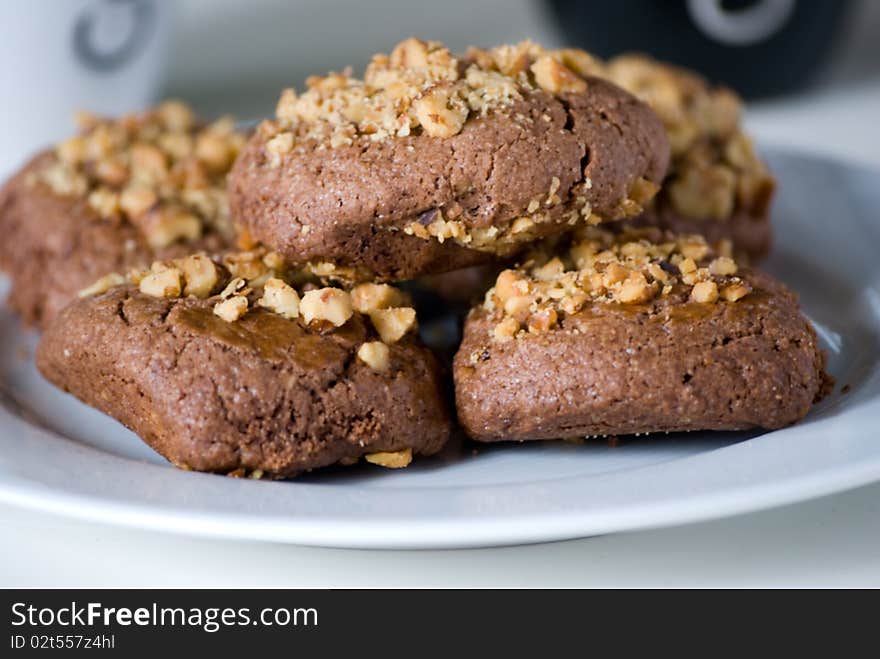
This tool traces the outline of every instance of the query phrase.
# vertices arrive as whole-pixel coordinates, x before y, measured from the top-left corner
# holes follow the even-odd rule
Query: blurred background
[[[752,100],[747,123],[763,139],[828,150],[847,157],[880,163],[880,133],[874,124],[880,113],[880,3],[875,0],[544,0],[446,0],[430,2],[395,0],[30,0],[0,3],[0,19],[6,39],[0,47],[0,84],[6,92],[0,112],[0,174],[7,174],[32,151],[71,132],[73,110],[84,109],[113,114],[140,108],[162,96],[182,97],[208,116],[230,113],[246,120],[271,115],[281,87],[302,86],[305,76],[351,65],[361,71],[372,53],[384,51],[410,34],[446,42],[453,50],[530,38],[548,45],[577,45],[603,56],[629,50],[641,50],[697,69],[712,79],[729,84]]]

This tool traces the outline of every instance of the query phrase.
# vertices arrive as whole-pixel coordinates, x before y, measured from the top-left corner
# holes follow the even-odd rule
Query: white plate
[[[422,461],[403,471],[386,471],[367,465],[318,473],[289,482],[261,482],[174,470],[117,423],[53,389],[38,377],[29,356],[37,337],[22,333],[7,309],[0,311],[0,500],[92,520],[200,535],[342,547],[420,548],[468,547],[549,541],[716,518],[816,497],[880,479],[880,258],[880,174],[848,165],[775,150],[767,155],[782,184],[775,210],[778,244],[767,267],[800,292],[804,309],[817,325],[838,388],[797,426],[769,433],[696,433],[635,439],[613,449],[601,442],[578,445],[551,443],[481,447],[454,445],[440,457]]]

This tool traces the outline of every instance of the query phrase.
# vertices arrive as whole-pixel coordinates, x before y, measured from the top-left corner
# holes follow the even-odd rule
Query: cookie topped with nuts
[[[233,241],[233,230],[226,193],[226,176],[246,137],[236,129],[233,120],[227,117],[208,123],[198,119],[185,104],[169,100],[148,111],[112,119],[79,114],[80,133],[39,154],[0,191],[0,229],[6,238],[0,246],[0,266],[14,277],[10,301],[30,323],[46,324],[79,290],[106,273],[148,266],[153,260],[186,254],[196,249],[219,250]]]
[[[671,160],[669,173],[658,195],[649,204],[642,222],[678,232],[702,233],[712,242],[725,238],[731,240],[737,253],[747,255],[753,263],[767,254],[772,240],[769,213],[775,183],[766,166],[757,156],[750,139],[741,127],[741,101],[735,93],[725,87],[714,87],[694,72],[657,61],[643,55],[631,54],[612,58],[604,69],[605,76],[649,104],[664,122],[671,148]]]
[[[255,239],[295,261],[329,261],[342,266],[356,266],[388,281],[487,262],[516,253],[538,237],[563,233],[574,227],[639,215],[655,193],[667,170],[668,144],[660,119],[643,103],[606,80],[594,77],[595,60],[581,51],[550,51],[530,42],[455,55],[438,43],[407,39],[386,55],[375,55],[361,80],[346,72],[310,78],[302,95],[286,89],[279,100],[275,119],[261,123],[229,177],[232,214]]]
[[[735,302],[752,292],[748,280],[738,275],[740,267],[730,255],[730,243],[722,243],[720,255],[700,235],[664,234],[655,230],[636,230],[629,228],[616,232],[593,227],[587,227],[574,233],[567,241],[566,246],[534,251],[520,267],[502,271],[491,289],[486,293],[483,309],[499,320],[492,333],[495,340],[508,341],[521,332],[542,333],[553,329],[564,316],[575,315],[587,305],[599,304],[642,305],[659,299],[668,304]]]
[[[700,236],[675,236],[657,231],[615,234],[592,227],[554,253],[537,255],[520,267],[502,272],[483,303],[472,310],[465,323],[463,340],[454,360],[457,413],[468,435],[480,441],[581,438],[588,436],[695,430],[733,430],[782,427],[800,420],[825,389],[824,357],[811,324],[799,311],[796,296],[773,277],[741,266],[728,254],[716,252]]]
[[[48,380],[127,425],[163,456],[182,468],[258,477],[286,477],[331,464],[352,464],[363,458],[371,463],[393,468],[406,466],[416,456],[437,453],[449,437],[451,424],[439,363],[417,337],[415,312],[404,293],[386,284],[362,284],[347,290],[327,285],[310,274],[287,267],[276,255],[262,249],[212,256],[198,254],[154,263],[149,269],[104,277],[89,287],[46,329],[37,352],[37,365]]]

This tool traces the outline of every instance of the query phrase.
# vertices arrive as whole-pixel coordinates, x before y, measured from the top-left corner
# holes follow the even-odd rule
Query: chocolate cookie
[[[731,91],[722,87],[715,87],[693,72],[634,54],[620,56],[609,61],[603,72],[606,77],[649,104],[661,118],[667,131],[671,148],[671,161],[669,173],[659,193],[647,206],[646,213],[636,224],[653,225],[679,233],[699,233],[713,244],[725,239],[732,241],[737,256],[754,263],[766,256],[773,242],[769,214],[775,183],[763,162],[756,156],[751,141],[741,128],[741,100]]]
[[[153,260],[187,255],[195,249],[218,250],[227,244],[233,234],[225,191],[226,175],[245,138],[228,118],[203,126],[185,105],[171,101],[145,113],[112,120],[81,116],[82,133],[35,157],[0,190],[0,267],[13,278],[9,302],[29,323],[44,326],[83,288],[107,273],[149,266]]]
[[[415,336],[416,316],[400,292],[386,285],[364,284],[349,291],[325,287],[285,270],[275,255],[252,252],[227,254],[220,264],[202,254],[162,263],[127,280],[118,275],[103,278],[88,291],[88,296],[68,306],[46,330],[37,351],[37,366],[48,380],[122,422],[176,466],[195,470],[282,478],[334,463],[352,464],[360,458],[388,467],[406,467],[413,454],[428,455],[439,451],[450,435],[450,420],[436,361]]]
[[[229,185],[232,215],[255,239],[297,262],[327,262],[360,268],[383,279],[396,280],[489,262],[496,256],[509,256],[537,238],[569,231],[574,226],[637,216],[656,191],[667,169],[668,145],[662,123],[647,106],[608,81],[589,75],[595,62],[581,51],[548,51],[530,43],[469,52],[457,58],[439,44],[410,39],[398,45],[389,56],[375,55],[362,81],[344,73],[311,78],[301,97],[286,89],[279,102],[275,120],[262,123],[233,168]]]
[[[796,298],[784,285],[764,274],[739,267],[731,257],[715,255],[703,239],[695,235],[646,240],[644,234],[617,235],[591,228],[553,258],[541,255],[518,269],[503,271],[482,305],[474,309],[465,323],[463,342],[453,362],[459,421],[470,436],[481,441],[544,439],[673,431],[778,428],[800,420],[825,389],[824,361],[812,326],[800,313]]]

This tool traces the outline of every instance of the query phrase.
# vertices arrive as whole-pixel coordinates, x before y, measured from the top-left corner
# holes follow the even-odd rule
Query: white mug
[[[0,176],[5,177],[38,149],[74,132],[73,115],[78,109],[113,115],[144,108],[154,101],[164,74],[170,34],[172,3],[155,0],[28,0],[0,2],[0,25],[3,33],[0,48]]]

